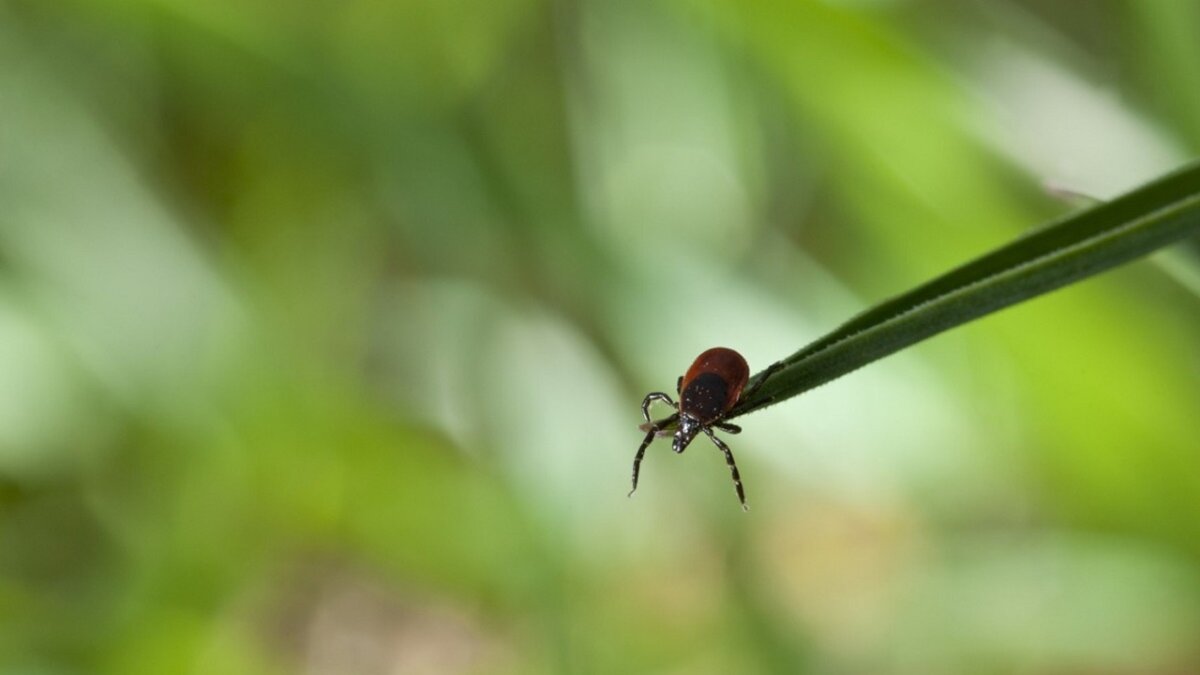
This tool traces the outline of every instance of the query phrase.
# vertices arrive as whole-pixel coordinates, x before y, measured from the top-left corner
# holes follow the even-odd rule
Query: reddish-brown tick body
[[[749,368],[745,359],[733,349],[718,347],[707,350],[699,355],[677,383],[678,404],[664,392],[652,392],[645,397],[642,407],[645,423],[642,427],[647,433],[634,458],[631,494],[636,490],[641,462],[647,447],[657,435],[668,435],[670,426],[678,424],[673,434],[672,448],[677,453],[682,453],[698,433],[704,433],[725,455],[742,508],[746,509],[745,494],[733,455],[728,446],[713,434],[713,427],[731,433],[740,433],[741,428],[723,421],[740,399],[749,379]],[[650,420],[649,407],[654,400],[664,401],[675,408],[676,412],[665,419],[655,422]],[[776,363],[771,366],[746,393],[754,392],[782,364]]]
[[[699,355],[685,374],[679,384],[680,412],[695,417],[700,423],[710,423],[720,418],[735,405],[749,378],[749,368],[745,359],[737,352],[728,348],[718,347],[707,350]]]

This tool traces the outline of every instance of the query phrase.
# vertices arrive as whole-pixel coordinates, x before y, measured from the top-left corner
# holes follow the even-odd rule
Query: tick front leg
[[[712,425],[723,431],[733,434],[739,434],[742,430],[740,426],[734,424],[722,422],[719,422]]]
[[[632,477],[632,488],[627,496],[631,497],[636,490],[638,483],[640,464],[644,456],[646,448],[655,439],[658,429],[653,427],[646,435],[643,441],[637,451],[633,462]]]
[[[651,423],[649,411],[650,404],[656,400],[664,401],[669,405],[673,407],[677,407],[674,401],[670,398],[668,394],[661,392],[651,392],[643,399],[642,410],[644,418],[647,423]]]
[[[748,506],[746,502],[744,490],[736,463],[733,455],[729,447],[714,434],[710,428],[705,427],[704,431],[710,439],[724,454],[728,465],[731,471],[732,479],[734,483],[737,495],[741,504],[743,511],[749,511]]]
[[[674,413],[663,419],[656,422],[647,422],[640,424],[638,428],[644,432],[654,430],[658,436],[666,436],[674,433],[668,429],[679,420],[679,413]]]

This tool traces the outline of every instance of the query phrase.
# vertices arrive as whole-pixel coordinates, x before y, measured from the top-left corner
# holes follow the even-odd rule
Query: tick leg
[[[677,407],[674,401],[670,398],[668,394],[661,392],[651,392],[643,399],[642,410],[644,418],[647,423],[651,422],[649,411],[650,404],[656,400],[664,401],[673,407]]]
[[[711,425],[723,431],[733,434],[739,434],[742,430],[740,426],[734,424],[722,422],[718,422]]]
[[[682,395],[682,386],[683,376],[679,376],[677,380],[677,395]]]
[[[654,439],[659,429],[653,427],[647,434],[637,451],[633,462],[632,479],[632,488],[627,496],[631,496],[636,490],[638,482],[640,467],[645,451],[648,446]]]
[[[641,431],[649,431],[654,430],[660,436],[673,435],[672,431],[667,430],[669,427],[677,422],[679,418],[679,414],[677,412],[656,422],[646,422],[638,426]]]
[[[781,369],[785,364],[781,361],[776,361],[765,369],[761,377],[739,396],[740,400],[748,398],[758,391],[772,375]]]
[[[737,495],[741,504],[743,511],[748,511],[748,506],[746,502],[744,490],[736,463],[733,455],[729,447],[714,434],[710,428],[705,427],[704,432],[720,450],[724,453],[727,463],[730,468]]]

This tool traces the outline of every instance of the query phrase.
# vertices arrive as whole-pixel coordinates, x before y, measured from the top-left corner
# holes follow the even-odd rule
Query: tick
[[[678,404],[664,392],[651,392],[643,399],[642,410],[645,423],[640,427],[647,432],[635,456],[633,464],[631,496],[637,487],[640,467],[646,449],[657,435],[670,435],[669,426],[678,423],[673,435],[672,450],[682,454],[697,435],[704,432],[723,454],[730,469],[737,496],[744,510],[748,510],[744,490],[733,454],[728,446],[714,434],[714,428],[733,434],[740,433],[742,428],[724,421],[728,414],[742,397],[749,378],[749,368],[745,359],[737,352],[729,348],[717,347],[705,351],[698,356],[684,375],[677,380]],[[649,407],[656,400],[662,401],[675,408],[675,413],[661,420],[651,421]],[[776,361],[752,387],[744,392],[746,396],[753,394],[782,364]]]

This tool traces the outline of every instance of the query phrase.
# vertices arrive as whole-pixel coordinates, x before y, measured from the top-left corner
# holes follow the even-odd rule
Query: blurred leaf
[[[870,309],[782,361],[783,366],[753,395],[740,402],[729,417],[740,416],[807,391],[924,339],[987,314],[1056,289],[1131,260],[1200,230],[1200,164],[1194,164],[1102,205],[1065,218]],[[761,381],[766,371],[756,375],[752,382]]]

